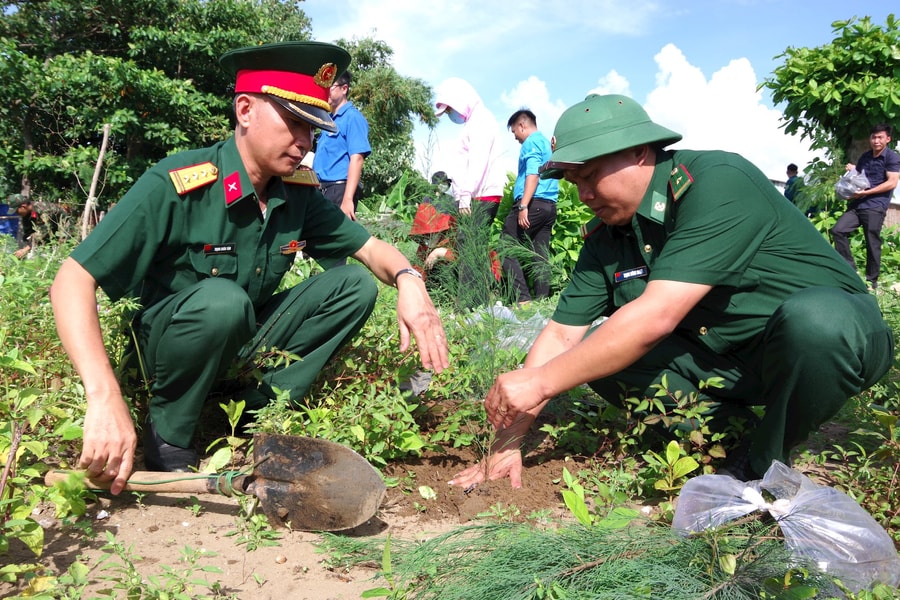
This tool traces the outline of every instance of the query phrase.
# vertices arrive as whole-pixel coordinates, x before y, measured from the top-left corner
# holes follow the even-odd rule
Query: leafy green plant
[[[224,534],[228,537],[235,537],[236,544],[245,546],[249,553],[261,547],[279,545],[282,536],[281,532],[274,530],[265,515],[256,511],[259,500],[254,496],[238,496],[241,513],[235,520],[236,529]]]
[[[667,444],[664,457],[650,449],[644,456],[650,470],[656,473],[657,478],[654,483],[654,488],[670,495],[681,488],[687,475],[699,468],[699,463],[693,458],[687,455],[678,442],[672,440]]]
[[[246,405],[244,400],[235,401],[231,399],[226,403],[219,403],[220,408],[225,412],[231,431],[230,435],[216,439],[206,447],[207,452],[224,442],[225,447],[219,449],[210,459],[206,467],[207,472],[216,473],[229,464],[234,468],[235,451],[246,443],[248,439],[237,437],[236,432]]]
[[[161,576],[147,576],[141,573],[137,565],[140,559],[131,548],[127,548],[110,533],[106,533],[107,544],[102,548],[106,555],[98,565],[101,570],[113,573],[103,577],[115,591],[117,597],[165,600],[192,600],[219,597],[218,593],[206,596],[198,592],[202,589],[216,590],[217,586],[203,577],[202,573],[222,573],[218,567],[200,565],[200,559],[216,554],[193,549],[187,546],[182,549],[180,562],[184,563],[183,567],[163,565]]]

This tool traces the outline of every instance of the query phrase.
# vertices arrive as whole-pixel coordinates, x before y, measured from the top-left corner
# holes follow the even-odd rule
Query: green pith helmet
[[[681,135],[652,122],[644,109],[634,100],[626,96],[591,94],[583,101],[567,109],[557,121],[552,142],[553,152],[550,159],[541,169],[541,178],[561,178],[566,170],[577,167],[594,158],[643,144],[650,143],[664,146],[682,140]]]

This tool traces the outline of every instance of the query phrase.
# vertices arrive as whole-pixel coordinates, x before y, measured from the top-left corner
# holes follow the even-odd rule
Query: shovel
[[[361,456],[345,446],[325,440],[305,437],[270,434],[254,434],[254,469],[248,474],[193,474],[146,472],[133,472],[124,490],[141,492],[214,493],[228,496],[253,495],[258,498],[263,511],[273,526],[305,531],[337,531],[356,527],[371,518],[378,509],[386,489],[380,474]],[[45,482],[48,486],[65,480],[76,471],[57,471],[46,473]],[[111,482],[89,479],[89,487],[108,490]]]

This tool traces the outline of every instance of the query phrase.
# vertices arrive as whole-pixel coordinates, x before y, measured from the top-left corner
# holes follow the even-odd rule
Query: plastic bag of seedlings
[[[871,187],[870,183],[866,176],[864,171],[858,173],[855,169],[851,169],[842,176],[835,185],[835,190],[838,196],[844,199],[849,199],[858,193]]]
[[[678,498],[672,527],[681,533],[688,534],[718,526],[756,511],[768,511],[776,521],[784,536],[786,546],[794,556],[813,563],[823,572],[837,577],[850,589],[858,591],[880,582],[892,586],[900,586],[900,558],[889,535],[872,517],[849,496],[835,489],[818,485],[798,471],[775,460],[761,481],[742,482],[726,475],[703,475],[687,480]]]

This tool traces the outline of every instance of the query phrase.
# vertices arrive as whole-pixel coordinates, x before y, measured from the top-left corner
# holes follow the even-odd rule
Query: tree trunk
[[[108,123],[103,125],[103,136],[94,173],[92,179],[88,197],[85,206],[82,222],[81,240],[83,240],[87,237],[89,224],[93,221],[92,217],[95,212],[96,199],[95,195],[101,169],[107,146],[111,126]]]

